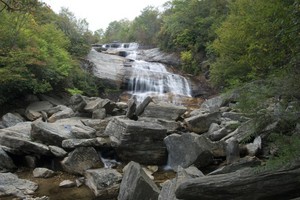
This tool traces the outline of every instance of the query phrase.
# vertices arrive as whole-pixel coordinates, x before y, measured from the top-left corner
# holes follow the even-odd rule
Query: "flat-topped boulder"
[[[167,129],[160,125],[160,124],[142,121],[135,121],[120,117],[116,117],[110,121],[107,127],[106,126],[105,134],[110,136],[112,146],[116,148],[119,157],[124,161],[134,161],[138,162],[142,164],[151,164],[158,165],[165,164],[167,154],[165,145],[163,141],[167,134]]]
[[[156,104],[152,102],[144,109],[144,110],[143,114],[140,116],[145,117],[160,118],[168,120],[175,120],[177,119],[187,111],[187,108],[182,106],[178,106],[168,103],[160,103]]]
[[[60,148],[63,140],[73,138],[71,131],[68,126],[56,125],[58,124],[52,123],[41,122],[37,122],[32,124],[31,136],[33,140],[35,140],[43,143],[43,144],[59,146]]]

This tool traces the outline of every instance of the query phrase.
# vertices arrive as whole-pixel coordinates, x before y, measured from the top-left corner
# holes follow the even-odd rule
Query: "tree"
[[[59,14],[59,18],[56,22],[57,26],[62,30],[69,39],[71,43],[68,50],[72,55],[80,57],[85,55],[89,52],[90,48],[91,41],[89,40],[92,33],[88,30],[88,22],[84,19],[77,19],[73,13],[71,12],[66,8],[62,8]]]
[[[212,48],[216,54],[216,59],[212,66],[211,75],[215,85],[232,86],[259,79],[264,79],[272,76],[284,73],[288,69],[295,68],[298,64],[294,63],[299,57],[299,29],[299,0],[291,0],[287,1],[281,0],[267,0],[263,1],[255,0],[237,0],[230,3],[230,14],[222,25],[217,31],[218,39],[212,44]]]
[[[161,27],[161,23],[162,23],[158,9],[155,8],[151,6],[147,6],[149,7],[144,8],[139,16],[134,19],[130,28],[130,38],[135,41],[143,45],[150,46],[156,46],[157,44],[157,35]]]
[[[216,37],[215,30],[227,15],[227,0],[204,0],[200,1],[196,0],[173,0],[167,4],[166,3],[167,10],[162,14],[163,24],[159,34],[159,43],[161,48],[168,51],[176,51],[181,52],[183,63],[182,69],[187,72],[197,74],[200,70],[200,64],[206,57],[208,44],[210,44]],[[192,59],[185,59],[190,58]]]
[[[131,24],[131,22],[130,21],[126,19],[122,19],[122,20],[110,22],[104,34],[103,41],[103,42],[107,43],[115,41],[130,42],[129,39],[129,34],[128,34]]]

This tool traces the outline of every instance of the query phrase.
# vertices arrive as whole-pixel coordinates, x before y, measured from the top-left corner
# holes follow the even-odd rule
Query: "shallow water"
[[[62,181],[66,180],[70,180],[74,181],[80,177],[61,172],[56,172],[56,176],[49,178],[34,178],[32,174],[32,170],[24,169],[23,171],[15,173],[19,176],[17,177],[35,182],[39,185],[38,191],[37,189],[32,197],[39,197],[46,196],[50,197],[50,200],[108,200],[106,199],[100,199],[94,196],[93,192],[85,185],[80,186],[82,187],[64,188],[60,188],[59,185]],[[161,169],[153,174],[155,183],[160,187],[160,184],[167,180],[175,177],[175,173],[172,171],[165,171]],[[16,200],[16,197],[1,197],[0,200]],[[120,168],[117,170],[121,172]]]

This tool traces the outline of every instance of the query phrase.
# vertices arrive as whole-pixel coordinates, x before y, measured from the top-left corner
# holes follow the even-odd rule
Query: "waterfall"
[[[191,97],[191,90],[188,82],[186,78],[180,75],[171,73],[167,71],[166,66],[160,63],[148,62],[139,60],[135,60],[132,64],[133,71],[131,77],[129,81],[128,88],[129,92],[137,98],[137,101],[141,102],[145,97],[150,96],[157,98],[158,100],[165,101],[176,104],[180,104],[180,97],[184,96]]]
[[[150,96],[156,100],[161,101],[167,102],[175,104],[181,104],[182,97],[191,97],[191,91],[190,86],[186,78],[180,75],[168,72],[165,65],[161,63],[153,62],[148,62],[141,60],[137,60],[138,51],[139,45],[138,43],[126,43],[112,42],[114,43],[105,44],[101,46],[101,51],[105,51],[106,53],[120,55],[128,59],[128,63],[126,63],[126,67],[124,71],[129,71],[129,76],[126,75],[126,80],[128,93],[135,96],[138,102],[140,102],[148,96]],[[104,69],[102,68],[101,72],[103,75],[103,71],[110,71],[114,69],[114,71],[121,71],[116,69],[116,66],[109,66]],[[98,64],[101,66],[101,63]]]

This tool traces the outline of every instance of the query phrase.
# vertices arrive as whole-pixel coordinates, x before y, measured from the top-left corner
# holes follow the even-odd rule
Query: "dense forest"
[[[288,98],[300,98],[299,66],[300,50],[300,0],[294,0],[172,0],[165,3],[162,11],[157,8],[149,6],[143,9],[140,15],[131,21],[125,19],[111,22],[105,31],[101,29],[94,32],[89,30],[87,21],[83,19],[77,19],[72,12],[64,8],[57,15],[47,5],[36,0],[28,0],[12,1],[0,0],[0,7],[0,77],[0,104],[23,94],[48,92],[53,90],[66,91],[73,93],[80,92],[86,95],[97,95],[97,88],[101,84],[92,78],[88,73],[80,71],[80,60],[89,52],[90,44],[115,41],[130,42],[135,41],[146,47],[160,47],[163,51],[175,52],[180,56],[182,63],[180,69],[187,73],[194,75],[200,75],[205,73],[215,88],[225,91],[235,88],[252,88],[244,90],[246,95],[252,98],[244,98],[244,104],[254,108],[264,99],[274,96],[284,96]]]

